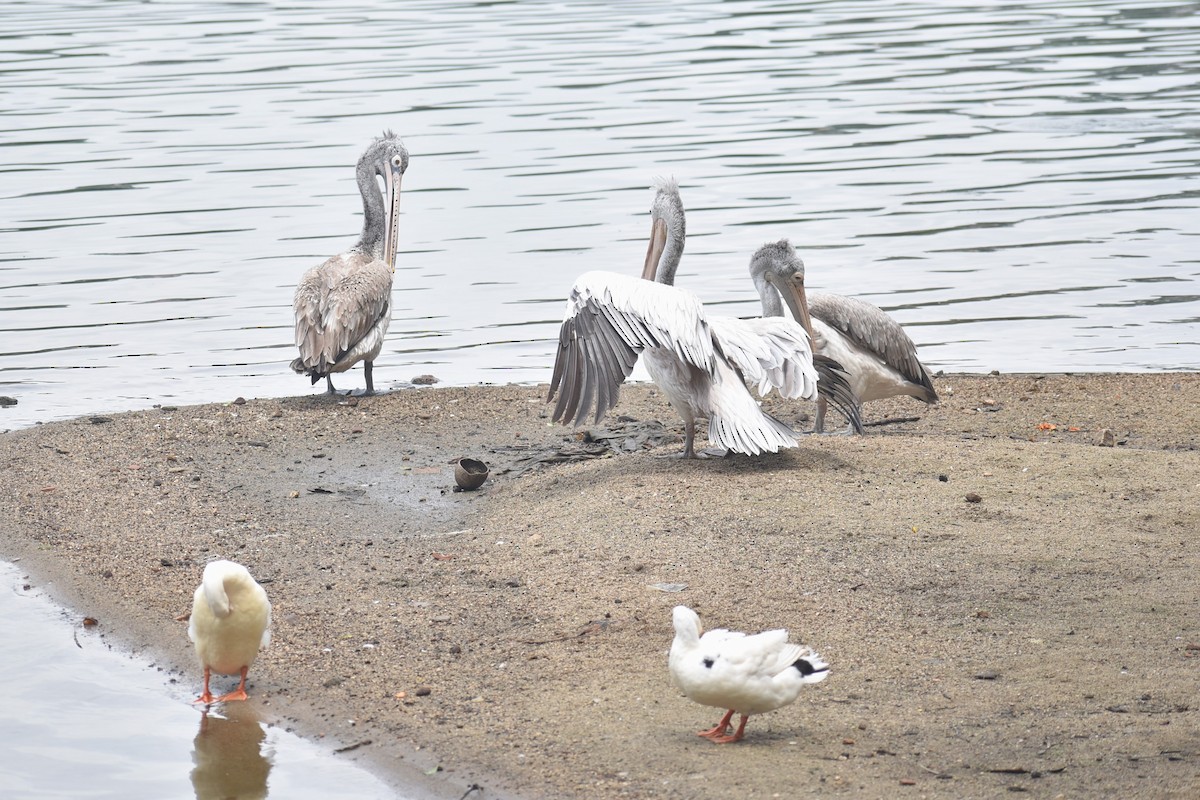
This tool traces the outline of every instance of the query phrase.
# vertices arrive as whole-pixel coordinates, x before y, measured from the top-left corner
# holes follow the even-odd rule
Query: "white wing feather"
[[[622,338],[631,346],[656,346],[674,350],[681,359],[706,371],[711,369],[713,354],[712,341],[702,303],[691,292],[668,285],[611,272],[591,271],[580,276],[575,283],[568,298],[564,322],[588,309],[600,306],[610,318],[630,323],[639,322],[652,332],[655,341],[648,342],[629,325],[621,326]]]
[[[649,346],[674,352],[680,359],[705,371],[711,371],[714,359],[713,341],[700,301],[688,291],[615,273],[592,271],[579,276],[571,290],[559,336],[559,347],[550,383],[549,400],[560,394],[552,418],[580,425],[594,405],[596,423],[616,404],[621,383],[628,377],[640,353]]]
[[[780,317],[754,318],[745,320],[725,317],[712,317],[708,321],[718,348],[730,359],[750,382],[758,386],[758,394],[766,396],[773,388],[786,398],[814,399],[816,395],[818,377],[813,365],[812,350],[807,334],[803,327],[791,319]]]

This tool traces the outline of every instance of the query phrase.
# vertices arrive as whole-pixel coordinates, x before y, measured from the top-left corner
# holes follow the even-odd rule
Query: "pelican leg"
[[[205,667],[204,672],[204,678],[203,691],[200,697],[193,701],[194,704],[210,704],[214,702],[214,698],[210,691],[210,676],[211,672],[209,667]]]
[[[693,459],[697,457],[694,450],[695,428],[695,420],[688,420],[685,426],[685,447],[681,457],[687,459]]]
[[[245,689],[248,667],[243,666],[240,671],[241,679],[237,688],[233,691],[216,698],[215,702],[223,702],[241,700],[247,700],[248,698]]]
[[[326,377],[327,387],[327,394],[336,396],[337,392],[332,383],[331,379],[331,375],[327,373],[325,377]]]
[[[735,732],[731,735],[721,735],[709,737],[711,741],[720,744],[731,743],[739,741],[744,737],[744,730],[748,720],[748,715],[742,714],[740,717],[740,722]]]
[[[364,361],[364,373],[366,388],[364,395],[374,395],[373,380],[373,361]]]
[[[692,459],[707,457],[703,454],[698,455],[694,450],[695,426],[694,421],[685,421],[685,446],[683,452],[656,455],[659,458],[669,458]]]
[[[734,712],[731,708],[713,728],[698,732],[698,736],[711,739],[716,737],[725,735],[728,730],[732,716]]]
[[[816,434],[820,434],[824,432],[824,420],[828,405],[828,401],[823,397],[819,396],[817,402],[817,408],[812,432]]]

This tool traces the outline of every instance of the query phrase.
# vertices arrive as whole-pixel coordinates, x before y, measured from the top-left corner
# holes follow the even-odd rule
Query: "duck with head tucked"
[[[675,636],[669,652],[669,669],[673,679],[688,698],[700,704],[726,709],[726,713],[714,727],[697,734],[721,745],[742,740],[749,716],[781,708],[795,701],[803,687],[822,681],[828,676],[829,667],[819,654],[804,645],[788,642],[788,632],[780,628],[752,635],[721,629],[702,631],[699,617],[693,609],[680,605],[673,609]],[[731,734],[728,729],[734,712],[741,714],[738,728]]]
[[[245,689],[248,670],[256,659],[259,649],[268,646],[270,639],[271,605],[264,590],[241,564],[226,560],[217,560],[205,566],[201,582],[195,591],[188,632],[204,671],[204,690],[196,703],[208,703],[248,699]],[[210,677],[213,672],[224,675],[240,675],[240,683],[234,691],[215,697],[210,690]]]

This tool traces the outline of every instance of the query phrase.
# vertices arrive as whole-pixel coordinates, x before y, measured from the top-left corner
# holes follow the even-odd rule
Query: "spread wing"
[[[876,354],[911,383],[926,387],[934,401],[937,397],[930,377],[918,359],[915,345],[897,322],[876,306],[856,298],[815,292],[807,296],[810,314],[836,329],[861,348]]]
[[[571,290],[559,336],[559,348],[554,365],[547,402],[558,394],[553,420],[580,425],[594,405],[596,423],[617,403],[620,384],[628,377],[640,354],[647,346],[668,349],[693,366],[711,372],[714,358],[713,339],[700,301],[691,293],[671,286],[615,273],[594,271],[580,275]]]
[[[391,294],[392,271],[385,263],[363,253],[352,251],[332,258],[304,273],[294,295],[295,339],[301,357],[292,365],[298,372],[313,372],[322,376],[348,353],[369,333],[387,312]]]
[[[816,396],[818,376],[813,366],[813,354],[807,334],[803,327],[789,318],[775,317],[740,319],[725,317],[712,317],[709,322],[717,348],[742,372],[744,377],[757,386],[759,394],[764,396],[775,388],[783,397],[811,399]]]

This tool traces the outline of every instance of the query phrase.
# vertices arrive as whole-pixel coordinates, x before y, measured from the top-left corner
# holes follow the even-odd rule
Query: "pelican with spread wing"
[[[782,317],[743,320],[708,315],[695,295],[673,286],[686,234],[685,216],[675,180],[660,181],[651,211],[652,232],[641,279],[609,272],[587,272],[571,288],[547,401],[558,397],[552,418],[565,424],[581,424],[592,412],[596,423],[616,404],[620,385],[631,372],[639,356],[644,355],[647,370],[685,422],[685,445],[682,457],[693,458],[696,420],[707,417],[709,443],[730,451],[754,455],[796,446],[797,436],[788,425],[764,412],[746,387],[747,380],[763,394],[776,389],[784,398],[816,398],[818,379],[807,332],[800,324]],[[808,315],[801,296],[797,310],[798,319]]]

